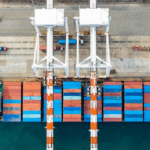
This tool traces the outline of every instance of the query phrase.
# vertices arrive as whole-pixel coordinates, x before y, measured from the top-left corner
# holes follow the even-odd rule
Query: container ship
[[[97,87],[98,92],[97,101],[97,121],[100,122],[150,122],[150,82],[134,81],[127,81],[123,82],[117,81],[105,81],[103,82],[98,82]],[[1,122],[46,122],[47,106],[47,87],[41,82],[9,82],[5,81],[0,84],[0,99],[1,101],[0,106]],[[54,94],[54,122],[90,122],[90,89],[89,82],[73,81],[64,81],[59,83],[59,85],[55,84],[53,90]]]

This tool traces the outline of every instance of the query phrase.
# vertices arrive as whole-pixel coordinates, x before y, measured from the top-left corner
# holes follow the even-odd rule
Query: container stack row
[[[23,122],[40,122],[41,120],[41,82],[24,82],[23,85]]]
[[[81,82],[70,81],[68,82],[69,81],[64,81],[63,84],[63,122],[81,122]]]
[[[54,86],[53,89],[54,95],[53,99],[54,97],[53,110],[54,118],[54,122],[62,122],[62,87],[60,86]],[[45,122],[46,121],[47,107],[47,88],[48,87],[44,86],[44,103],[43,108],[44,106],[43,112],[44,110],[43,114],[43,118]]]
[[[21,82],[3,82],[4,89],[3,90],[3,121],[6,122],[20,122],[21,120]]]
[[[143,97],[142,82],[125,82],[124,85],[124,121],[127,122],[142,122],[143,120]]]
[[[144,82],[144,121],[146,122],[150,122],[150,82]]]
[[[83,119],[84,117],[84,122],[90,122],[90,97],[88,89],[88,85],[85,85],[84,88],[84,115]],[[102,122],[102,98],[101,93],[102,89],[101,91],[101,86],[99,86],[99,95],[97,97],[97,109],[98,113],[97,111],[98,116],[97,114],[97,120],[98,122]]]
[[[103,121],[108,122],[106,121],[111,122],[118,122],[122,121],[122,83],[120,82],[104,82],[103,85],[104,92],[103,97]]]
[[[3,83],[0,83],[0,116],[2,112],[2,103],[3,91]]]

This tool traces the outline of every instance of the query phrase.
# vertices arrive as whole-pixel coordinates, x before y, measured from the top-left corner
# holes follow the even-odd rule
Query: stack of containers
[[[54,108],[53,112],[54,116],[53,115],[54,122],[62,122],[62,87],[60,86],[53,86],[54,98],[53,96],[54,100]],[[46,120],[47,108],[47,88],[48,87],[44,86],[44,103],[43,108],[44,106],[43,111],[44,111],[43,114],[43,119],[45,123],[47,119]]]
[[[112,122],[110,121],[114,122],[118,122],[122,121],[122,83],[120,82],[105,82],[103,83],[104,87],[103,85],[104,90],[103,99],[103,121],[108,122],[106,121]]]
[[[3,83],[0,83],[0,115],[2,112],[2,102],[3,90]]]
[[[64,81],[63,84],[63,121],[66,122],[81,122],[81,82],[69,81]]]
[[[125,82],[124,85],[124,103],[125,101],[124,108],[124,121],[127,122],[142,122],[143,120],[143,97],[142,82]]]
[[[150,122],[150,82],[144,82],[144,122]]]
[[[3,85],[4,86],[3,93],[3,121],[6,122],[20,122],[21,120],[21,82],[4,82]]]
[[[84,88],[84,122],[90,122],[90,95],[88,95],[88,90],[87,92],[88,85],[85,85]],[[98,113],[97,117],[97,121],[99,122],[102,122],[102,96],[97,96],[97,112],[98,110],[97,115]],[[100,88],[102,87],[100,86],[99,86]]]
[[[24,82],[23,85],[23,122],[40,122],[41,120],[41,82]]]

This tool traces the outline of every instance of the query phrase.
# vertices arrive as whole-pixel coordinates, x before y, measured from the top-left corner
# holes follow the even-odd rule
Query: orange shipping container
[[[6,86],[17,86],[17,85],[21,86],[21,82],[3,82],[3,85]]]
[[[81,89],[64,89],[63,92],[66,93],[80,93],[81,91]]]
[[[10,95],[4,96],[3,94],[3,99],[7,100],[5,99],[10,100],[20,100],[22,98],[19,96],[14,96],[16,95],[12,96],[14,95],[8,96]]]
[[[3,107],[21,107],[21,104],[3,104]]]
[[[9,90],[13,89],[15,90],[16,89],[21,89],[21,86],[4,86],[4,91],[5,89],[7,90],[11,89]]]
[[[81,115],[75,115],[77,114],[72,115],[68,114],[64,114],[63,117],[64,118],[81,118]]]
[[[34,93],[30,92],[32,93],[23,93],[23,96],[41,96],[41,93],[36,93],[32,92]]]
[[[19,111],[3,111],[3,114],[21,114],[21,110]]]
[[[41,86],[36,86],[38,85],[33,86],[27,85],[29,86],[23,86],[23,90],[24,89],[37,90],[41,89]]]
[[[144,82],[144,85],[150,85],[150,82]]]
[[[23,85],[41,85],[41,82],[24,82]]]
[[[142,107],[143,107],[143,104],[139,103],[132,104],[128,103],[126,103],[125,102],[124,107],[139,107],[137,108]]]
[[[23,110],[41,110],[41,105],[37,104],[23,104]]]

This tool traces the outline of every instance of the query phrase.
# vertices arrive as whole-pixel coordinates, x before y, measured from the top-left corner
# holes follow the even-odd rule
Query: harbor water
[[[98,123],[98,129],[100,130],[98,133],[98,138],[99,150],[149,150],[150,142],[150,123],[144,122],[146,123],[114,123],[104,122],[102,123]],[[18,123],[10,123],[0,122],[0,150],[46,150],[46,128],[45,130],[46,123],[42,122],[36,123],[28,123],[24,122]],[[90,128],[90,124],[85,122],[79,123],[67,123],[64,122],[60,123],[55,123],[54,136],[54,150],[90,150],[90,134],[89,130]]]

